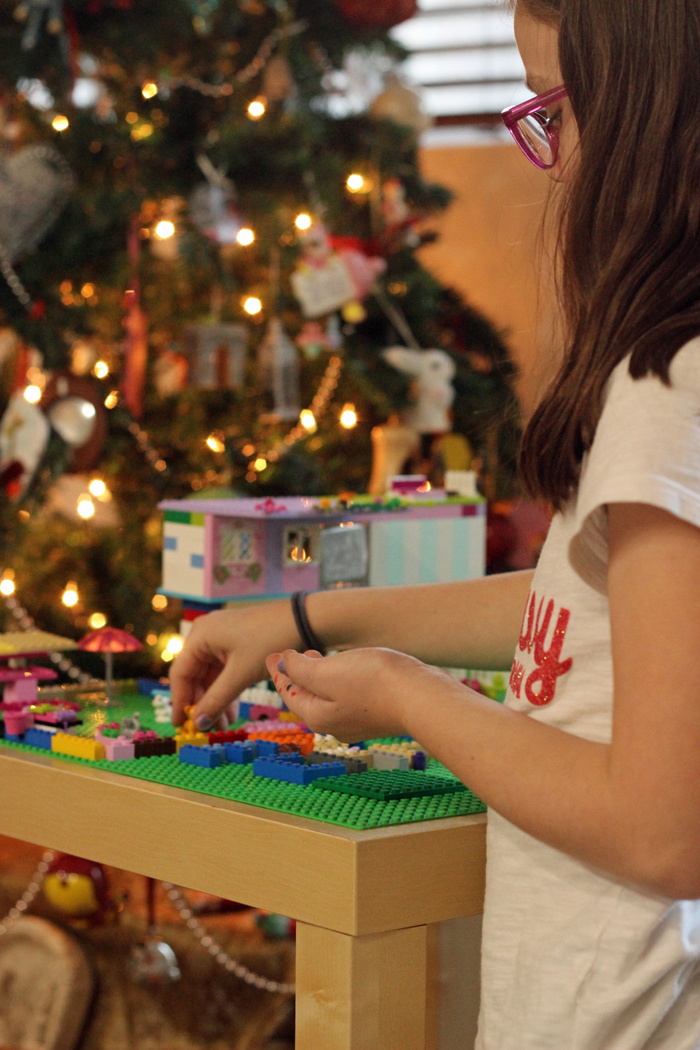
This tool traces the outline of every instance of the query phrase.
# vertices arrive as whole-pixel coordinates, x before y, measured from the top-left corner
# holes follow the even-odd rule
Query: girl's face
[[[515,12],[515,35],[517,44],[526,72],[526,83],[536,96],[558,87],[563,83],[558,56],[558,31],[555,26],[535,19],[525,11],[523,3],[518,3]],[[556,181],[563,181],[567,176],[567,169],[578,144],[578,131],[569,100],[565,98],[548,109],[548,115],[558,126],[560,142],[558,158],[555,166],[547,171],[548,176]]]

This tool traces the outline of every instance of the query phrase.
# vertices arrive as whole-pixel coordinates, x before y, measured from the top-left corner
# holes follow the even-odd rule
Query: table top
[[[486,815],[460,816],[362,831],[340,827],[122,775],[53,757],[0,747],[0,833],[234,900],[343,933],[359,936],[481,913],[483,903]]]

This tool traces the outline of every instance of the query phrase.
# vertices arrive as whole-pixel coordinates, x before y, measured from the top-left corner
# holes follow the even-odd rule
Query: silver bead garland
[[[271,980],[252,971],[231,957],[201,925],[198,921],[180,889],[168,882],[163,882],[163,886],[185,925],[189,928],[193,935],[227,972],[232,973],[244,982],[263,990],[278,994],[291,995],[295,994],[295,985]]]
[[[41,888],[50,865],[54,859],[54,851],[46,850],[43,855],[42,859],[25,891],[8,913],[0,922],[0,937],[8,932],[16,921],[24,914],[33,902]]]

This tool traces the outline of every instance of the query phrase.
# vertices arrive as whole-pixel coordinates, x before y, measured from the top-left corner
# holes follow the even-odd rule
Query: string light
[[[249,228],[243,228],[237,233],[236,239],[239,244],[243,246],[247,246],[253,243],[255,239],[255,235],[253,230]]]
[[[90,481],[88,488],[91,495],[99,499],[103,499],[109,496],[106,484],[101,478],[95,478]]]
[[[225,444],[221,437],[213,433],[206,439],[206,444],[214,453],[223,453],[225,450]]]
[[[168,642],[166,647],[167,651],[174,655],[178,653],[182,650],[184,643],[184,639],[179,635],[174,635]]]
[[[62,132],[66,130],[69,126],[69,121],[65,116],[61,114],[57,114],[52,121],[52,126],[54,130],[58,132]]]
[[[267,459],[262,456],[258,456],[255,461],[253,465],[255,470],[260,473],[266,469],[268,464]]]
[[[146,641],[148,645],[153,646],[157,644],[158,636],[153,632],[149,632],[146,637]]]
[[[358,173],[353,173],[348,176],[346,183],[347,188],[350,192],[355,193],[362,192],[365,188],[365,181],[362,175]]]
[[[118,391],[114,390],[109,393],[105,399],[104,404],[107,409],[111,409],[115,408],[118,403],[119,397]]]
[[[93,284],[88,282],[83,285],[81,289],[81,294],[84,298],[89,299],[94,295],[95,288]]]
[[[89,495],[85,494],[80,496],[77,506],[77,512],[81,518],[87,520],[93,517],[95,513],[95,507]]]
[[[343,427],[347,429],[350,429],[356,426],[358,421],[357,415],[354,404],[350,403],[346,403],[343,407],[340,417],[340,422]]]
[[[171,662],[174,658],[174,654],[166,648],[161,653],[161,659],[165,662]]]
[[[142,86],[142,96],[147,100],[154,98],[158,93],[158,88],[157,84],[151,81],[146,81]]]
[[[247,111],[249,118],[253,120],[258,120],[266,113],[266,100],[261,97],[256,98],[248,106]]]
[[[249,315],[253,316],[261,312],[262,308],[262,303],[259,298],[251,296],[252,297],[247,297],[243,303],[243,308]]]
[[[125,119],[128,124],[132,125],[136,123],[139,119],[138,115],[135,111],[131,111],[126,114]]]
[[[41,400],[42,394],[40,387],[34,384],[31,384],[26,387],[24,391],[24,399],[31,404],[36,404]]]
[[[14,570],[6,569],[3,574],[3,578],[0,582],[0,592],[3,596],[8,597],[15,593]]]
[[[162,220],[157,223],[154,233],[159,239],[164,240],[172,237],[175,233],[175,227],[173,223],[168,220]]]
[[[307,230],[311,226],[312,222],[311,216],[306,213],[300,213],[296,218],[295,222],[295,226],[300,230]]]
[[[89,619],[89,625],[94,629],[100,629],[107,625],[107,618],[102,612],[94,612]]]
[[[313,412],[309,409],[305,409],[301,412],[299,420],[302,427],[309,432],[312,433],[317,429],[316,419]]]
[[[77,585],[74,581],[70,581],[67,585],[62,595],[62,600],[63,604],[70,608],[75,606],[78,602],[79,598]]]
[[[100,360],[95,363],[93,370],[93,374],[99,379],[105,379],[109,374],[109,366],[104,360]]]

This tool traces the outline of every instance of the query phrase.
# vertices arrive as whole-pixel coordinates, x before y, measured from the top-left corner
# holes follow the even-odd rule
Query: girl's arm
[[[347,649],[370,644],[398,649],[442,666],[510,668],[533,572],[527,571],[453,583],[394,588],[363,588],[317,592],[306,600],[311,627],[328,648]],[[300,642],[288,600],[219,611],[196,620],[183,650],[174,663],[170,674],[175,725],[184,721],[184,706],[196,703],[195,719],[209,719],[209,726],[243,689],[266,676],[265,658],[271,651],[294,647]]]
[[[343,739],[363,739],[363,725],[378,733],[411,733],[501,815],[538,839],[608,873],[665,896],[680,899],[700,897],[700,553],[700,530],[664,511],[646,505],[622,504],[609,507],[609,592],[614,670],[614,712],[612,745],[592,743],[502,707],[461,686],[442,673],[399,654],[374,650],[341,654],[323,661],[285,652],[287,677],[278,675],[278,685],[292,707],[318,731],[331,732]]]

